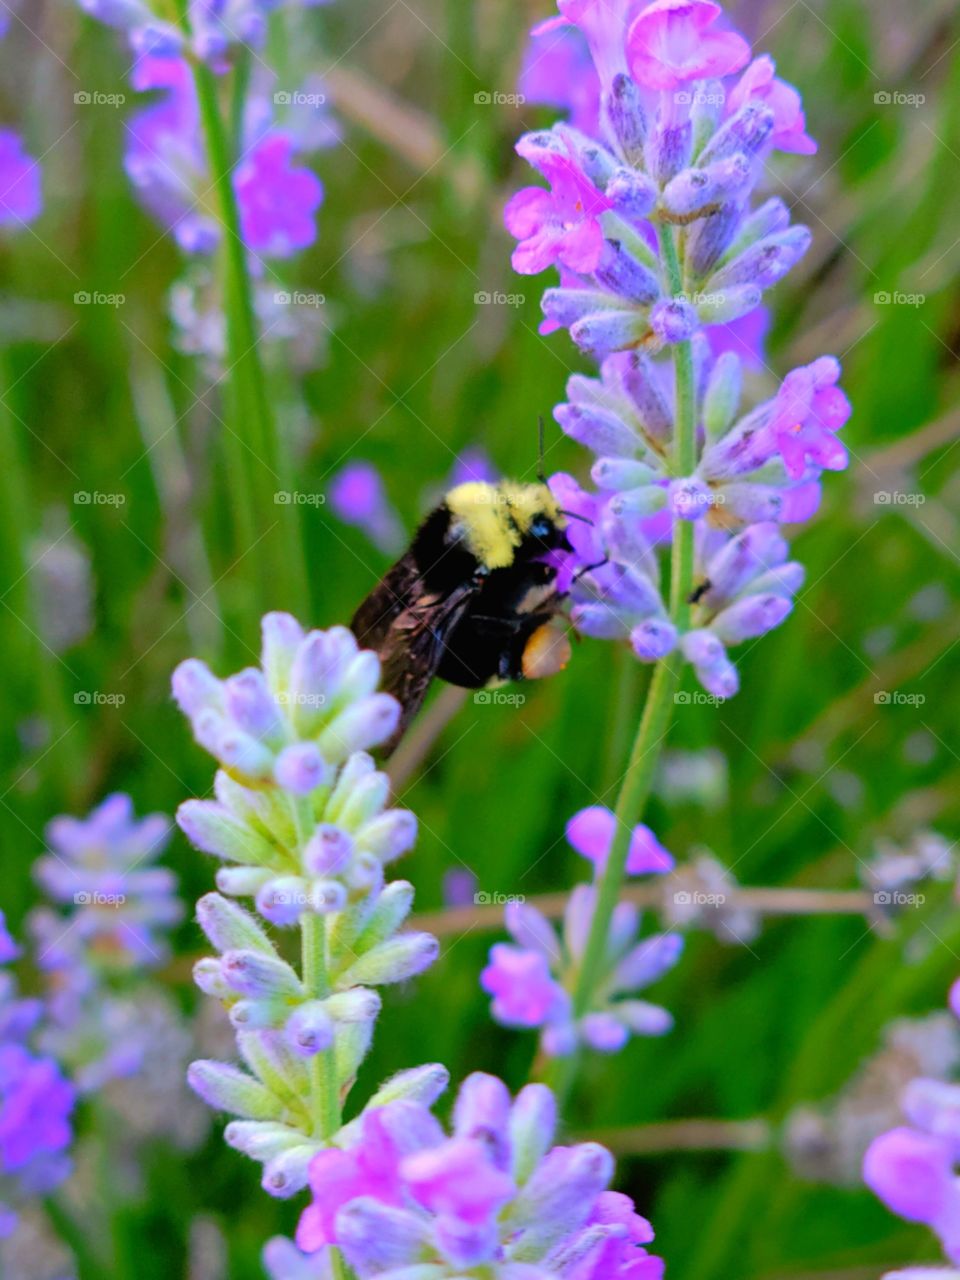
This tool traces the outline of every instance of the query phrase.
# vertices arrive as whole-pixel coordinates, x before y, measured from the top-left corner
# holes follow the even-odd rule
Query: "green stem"
[[[257,546],[263,591],[295,612],[307,603],[306,568],[296,508],[292,503],[278,503],[274,495],[285,486],[288,470],[283,461],[284,448],[276,427],[259,352],[260,337],[235,191],[233,151],[219,103],[217,77],[203,63],[196,63],[194,73],[204,137],[223,230],[222,245],[230,395],[227,436],[228,457],[240,450],[240,461],[234,456],[230,465],[231,481],[243,483],[244,473],[253,499],[254,522],[262,528],[270,522],[279,525],[278,553],[271,557],[268,553],[273,540],[265,537]],[[233,120],[242,112],[240,85],[234,102]],[[236,505],[250,500],[234,494]]]
[[[611,849],[596,883],[596,901],[588,938],[576,977],[573,998],[573,1015],[578,1019],[588,1012],[602,974],[611,918],[618,901],[624,879],[632,831],[642,815],[650,795],[663,742],[669,730],[681,666],[679,657],[673,654],[657,663],[647,693],[644,708],[615,807],[616,827]],[[693,362],[690,342],[673,347],[676,399],[673,475],[690,475],[696,467],[696,423]],[[694,565],[694,528],[691,521],[675,521],[671,565],[670,609],[672,622],[681,630],[688,625]],[[661,254],[670,291],[675,295],[681,292],[682,276],[673,230],[664,225],[660,229]],[[554,1068],[553,1082],[561,1100],[574,1082],[577,1066],[577,1055],[570,1055]]]

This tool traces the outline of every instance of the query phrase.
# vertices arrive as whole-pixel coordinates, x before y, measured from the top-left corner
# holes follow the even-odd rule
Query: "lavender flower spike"
[[[578,1021],[573,1017],[570,993],[595,907],[596,890],[583,884],[573,890],[566,909],[562,939],[541,912],[525,904],[509,904],[504,917],[514,943],[497,943],[491,948],[489,964],[481,974],[481,985],[494,999],[490,1010],[495,1020],[510,1027],[540,1029],[542,1050],[550,1056],[568,1056],[581,1042],[600,1052],[618,1052],[632,1035],[661,1035],[670,1030],[673,1021],[668,1011],[635,997],[637,992],[657,980],[678,961],[683,946],[680,935],[669,933],[638,939],[640,915],[632,905],[623,902],[616,908],[610,930],[605,975],[598,988],[604,993]],[[598,843],[608,844],[613,832],[599,832],[595,813],[587,809],[572,822],[574,847],[596,848]],[[661,849],[654,850],[641,827],[634,839],[635,861],[646,869],[669,870]]]

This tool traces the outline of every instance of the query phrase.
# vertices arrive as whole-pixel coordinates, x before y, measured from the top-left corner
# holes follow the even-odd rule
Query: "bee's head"
[[[448,493],[445,501],[451,517],[450,536],[462,542],[479,563],[489,569],[505,568],[513,563],[521,547],[526,545],[532,553],[546,552],[566,547],[565,522],[558,503],[545,483],[531,484],[469,482],[458,486]]]

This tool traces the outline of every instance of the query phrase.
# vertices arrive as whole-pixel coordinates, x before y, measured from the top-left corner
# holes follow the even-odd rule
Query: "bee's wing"
[[[415,604],[422,593],[422,582],[413,556],[408,552],[392,567],[356,610],[350,625],[353,632],[361,646],[380,652],[396,619]]]
[[[382,665],[382,688],[397,698],[401,705],[401,716],[396,732],[383,749],[387,755],[393,750],[420,708],[442,659],[448,637],[463,616],[474,590],[468,583],[443,598],[424,597],[395,619],[379,652]]]
[[[351,623],[351,628],[362,646],[376,650],[382,669],[381,688],[396,697],[401,706],[401,717],[395,734],[381,749],[386,756],[391,753],[421,706],[442,658],[447,638],[462,616],[475,589],[472,583],[462,584],[446,595],[427,594],[412,556],[404,556],[388,573],[383,580],[358,609]]]

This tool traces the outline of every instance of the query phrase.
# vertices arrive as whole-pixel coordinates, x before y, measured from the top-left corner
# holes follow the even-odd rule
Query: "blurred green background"
[[[786,161],[770,180],[814,231],[814,250],[776,293],[768,363],[778,374],[827,350],[841,357],[855,414],[845,434],[854,456],[849,473],[828,479],[822,512],[795,540],[809,577],[790,622],[742,655],[743,692],[726,707],[679,707],[670,746],[693,751],[716,745],[729,763],[729,795],[717,806],[657,801],[649,821],[678,857],[706,844],[747,885],[852,888],[876,841],[933,827],[952,839],[960,812],[957,386],[960,355],[960,19],[951,0],[906,7],[897,0],[741,0],[730,12],[802,92],[819,156]],[[33,230],[0,241],[0,537],[4,710],[0,720],[3,905],[16,927],[35,898],[30,869],[52,814],[84,811],[111,789],[129,789],[139,809],[172,812],[183,797],[206,794],[213,772],[168,698],[169,673],[182,657],[199,652],[224,674],[255,660],[260,609],[283,606],[321,627],[346,620],[387,560],[323,505],[298,507],[310,570],[310,599],[287,600],[253,573],[228,519],[217,393],[208,370],[173,347],[167,295],[184,270],[178,250],[134,203],[122,166],[129,59],[118,40],[65,2],[34,2],[1,48],[0,114],[43,160],[47,209]],[[317,160],[327,193],[317,245],[283,272],[289,287],[323,293],[321,350],[309,360],[273,362],[272,400],[297,460],[296,489],[320,494],[347,459],[372,460],[411,530],[463,449],[481,444],[506,474],[534,477],[537,415],[549,415],[578,359],[566,335],[537,336],[542,280],[513,277],[499,209],[527,178],[511,149],[518,134],[551,117],[533,107],[477,103],[475,94],[513,93],[526,31],[547,7],[508,0],[384,0],[285,16],[270,50],[282,86],[309,68],[325,76],[345,140]],[[683,963],[654,993],[677,1014],[673,1035],[588,1064],[569,1115],[576,1132],[693,1117],[780,1122],[796,1103],[827,1098],[849,1079],[893,1017],[937,1009],[960,966],[960,919],[944,884],[884,938],[857,917],[770,921],[747,949],[692,934]],[[403,799],[420,816],[423,835],[403,871],[416,883],[420,910],[441,906],[443,873],[467,865],[485,892],[530,894],[569,886],[584,871],[562,840],[564,821],[582,805],[611,799],[624,754],[623,688],[635,713],[644,685],[603,643],[582,643],[565,675],[528,690],[523,707],[466,705],[443,732]],[[805,1183],[793,1172],[774,1144],[767,1152],[670,1152],[622,1159],[620,1181],[651,1219],[675,1280],[869,1277],[936,1251],[926,1233],[897,1222],[866,1192]],[[520,1085],[533,1058],[533,1039],[494,1027],[476,982],[491,936],[479,930],[446,940],[442,962],[409,989],[390,995],[356,1098],[387,1072],[428,1058],[446,1062],[456,1078],[485,1067]],[[259,1275],[259,1243],[297,1216],[259,1191],[256,1167],[223,1147],[216,1132],[195,1157],[155,1151],[145,1197],[124,1214],[141,1279],[182,1274],[190,1215],[202,1209],[225,1225],[235,1280]],[[90,634],[64,647],[54,631],[79,570],[61,560],[68,547],[88,558],[94,595]],[[191,899],[210,887],[213,867],[178,838],[168,856]],[[585,472],[586,456],[557,433],[548,434],[547,469]],[[120,108],[77,106],[75,92],[126,92]],[[80,291],[124,294],[121,306],[76,305]],[[522,294],[520,305],[477,305],[475,293]],[[252,513],[272,555],[275,510]],[[879,690],[923,696],[923,703],[877,704]],[[81,492],[122,493],[122,504],[78,503]],[[882,503],[882,492],[922,493],[922,504]],[[186,963],[169,974],[191,1007]],[[185,956],[200,946],[190,923],[179,936]]]

